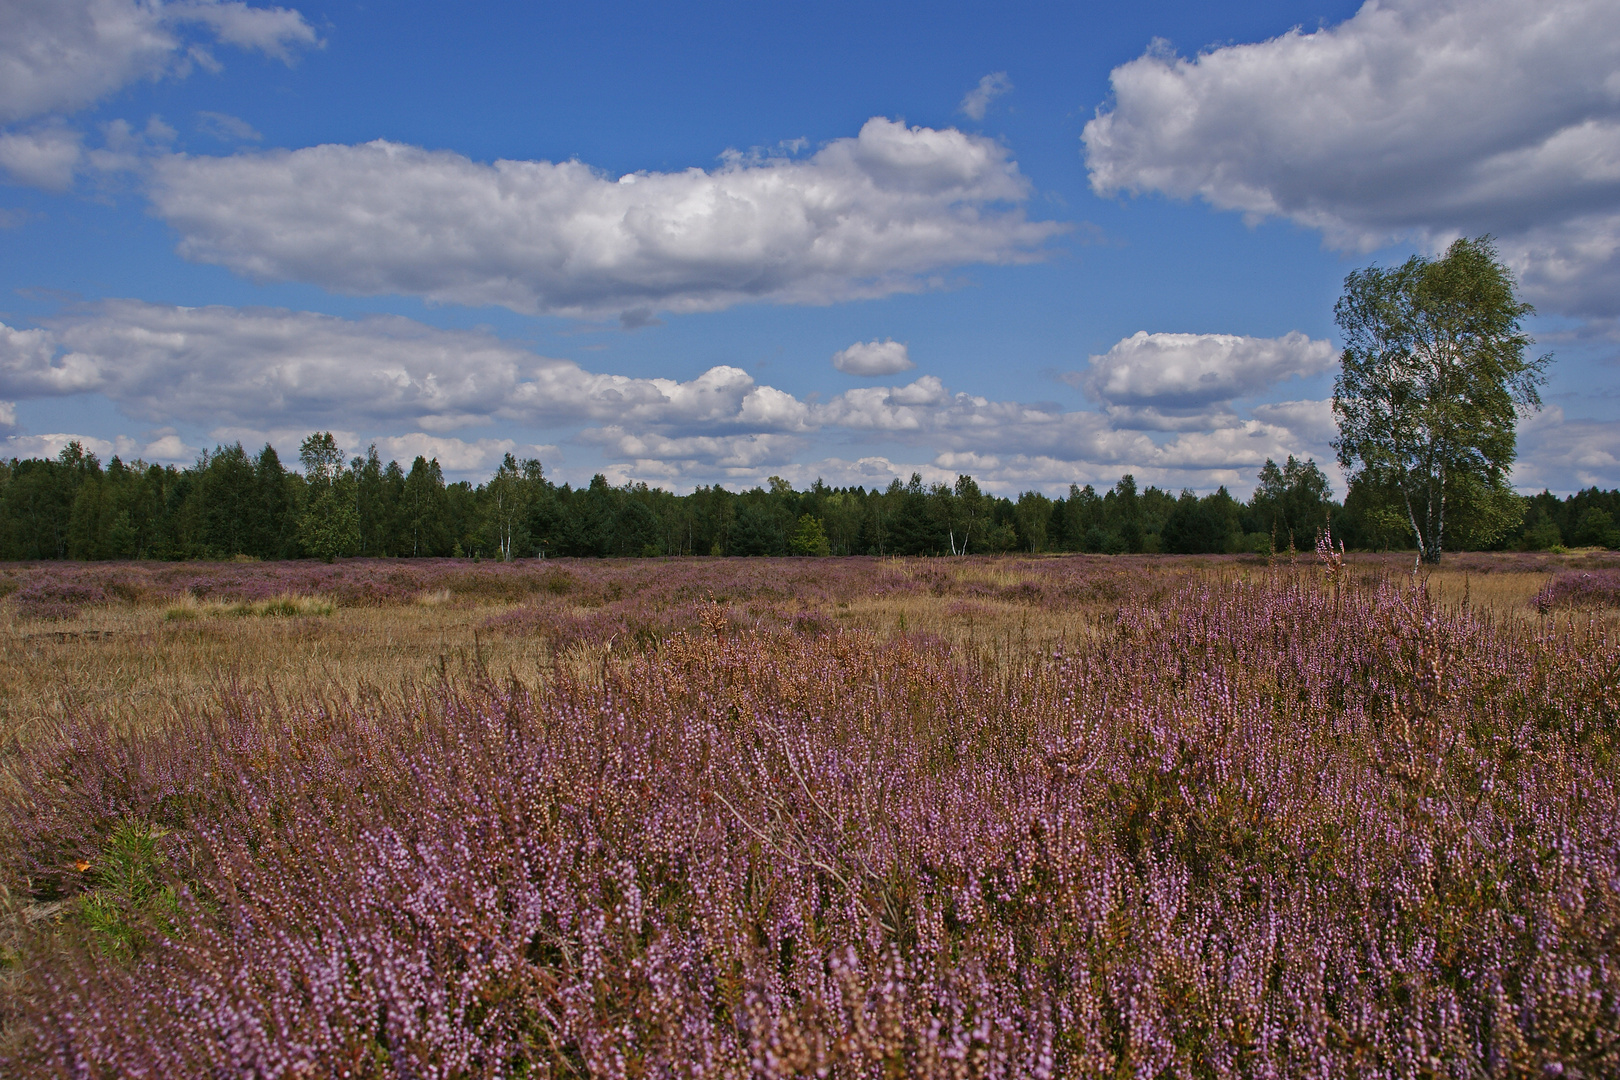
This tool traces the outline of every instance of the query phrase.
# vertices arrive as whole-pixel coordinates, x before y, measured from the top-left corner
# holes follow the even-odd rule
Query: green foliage
[[[359,517],[353,498],[352,485],[341,482],[316,490],[300,519],[298,537],[305,551],[312,556],[331,563],[336,556],[353,554],[360,544]]]
[[[787,515],[766,497],[745,498],[737,513],[731,534],[730,554],[749,556],[769,556],[785,554],[787,547]]]
[[[1268,457],[1258,476],[1258,484],[1249,504],[1259,531],[1268,535],[1279,550],[1291,546],[1297,550],[1309,550],[1314,546],[1317,535],[1329,521],[1331,488],[1326,476],[1313,460],[1301,461],[1290,454],[1281,469]]]
[[[420,455],[415,458],[410,471],[403,481],[399,503],[399,525],[396,531],[400,549],[398,553],[415,557],[448,554],[452,538],[447,517],[447,495],[441,468],[436,459],[430,462]]]
[[[1051,499],[1037,492],[1024,492],[1019,497],[1014,509],[1015,527],[1019,549],[1034,553],[1039,553],[1048,549],[1048,539],[1054,505]]]
[[[179,911],[174,887],[163,880],[164,859],[158,844],[167,831],[144,822],[124,821],[116,824],[88,869],[94,886],[78,897],[73,907],[77,920],[105,952],[127,958],[139,951],[151,929],[169,932]]]
[[[332,433],[328,431],[312,434],[304,439],[300,447],[300,460],[304,467],[306,481],[315,486],[329,486],[336,481],[343,468],[343,451],[337,444]]]
[[[539,499],[544,483],[542,466],[538,460],[530,459],[520,463],[508,452],[485,489],[486,520],[485,525],[486,536],[502,560],[510,560],[519,554],[532,554],[528,524],[532,507]]]
[[[790,553],[800,556],[826,556],[831,554],[831,547],[821,520],[808,514],[802,514],[798,519],[789,544]]]
[[[1334,314],[1346,341],[1332,405],[1341,431],[1335,447],[1353,482],[1364,479],[1399,503],[1423,561],[1439,561],[1449,527],[1466,542],[1487,543],[1516,526],[1506,477],[1516,455],[1516,422],[1521,411],[1540,407],[1537,388],[1550,357],[1526,358],[1532,340],[1521,328],[1533,308],[1517,299],[1512,273],[1498,261],[1490,237],[1456,240],[1439,261],[1415,256],[1396,269],[1372,267],[1350,273]]]
[[[304,440],[306,474],[287,470],[269,444],[252,457],[239,445],[215,447],[186,469],[113,459],[105,465],[75,444],[54,459],[0,461],[0,559],[335,558],[339,556],[491,558],[813,554],[939,556],[965,552],[1204,553],[1309,550],[1321,525],[1331,517],[1334,536],[1361,550],[1411,547],[1414,537],[1402,489],[1393,477],[1365,468],[1354,474],[1342,507],[1332,503],[1328,480],[1313,460],[1266,461],[1251,500],[1240,505],[1223,490],[1200,497],[1139,486],[1129,473],[1108,489],[1071,485],[1063,498],[1025,491],[1014,500],[985,493],[971,476],[928,486],[918,474],[881,488],[831,488],[819,480],[801,492],[779,477],[746,492],[704,486],[683,497],[642,484],[612,485],[600,474],[582,489],[548,480],[539,461],[506,458],[486,483],[446,482],[439,462],[418,456],[407,471],[370,448],[347,463],[328,432]],[[1445,489],[1447,547],[1620,546],[1620,493],[1591,489],[1561,500],[1546,492],[1527,500],[1469,474],[1452,473]]]
[[[1241,540],[1240,507],[1223,486],[1213,495],[1200,500],[1191,490],[1184,490],[1174,506],[1161,534],[1162,551],[1179,554],[1216,553],[1234,549]]]
[[[1580,514],[1574,532],[1573,543],[1577,546],[1598,546],[1612,549],[1620,546],[1620,528],[1616,527],[1614,519],[1610,512],[1602,507],[1592,506],[1587,508]]]

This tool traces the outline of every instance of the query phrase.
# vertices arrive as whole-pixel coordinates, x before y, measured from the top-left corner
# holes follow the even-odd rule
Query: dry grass
[[[194,619],[226,616],[245,617],[293,617],[328,616],[334,613],[336,606],[331,600],[321,597],[290,594],[283,594],[268,600],[229,602],[202,601],[186,593],[163,610],[166,621],[186,621]]]
[[[1467,603],[1476,608],[1489,611],[1500,619],[1515,620],[1532,620],[1537,617],[1530,601],[1550,578],[1547,572],[1511,572],[1478,574],[1463,570],[1442,569],[1431,573],[1427,577],[1430,594],[1441,604]]]
[[[21,620],[9,611],[0,616],[0,741],[36,725],[49,725],[74,710],[87,710],[118,723],[146,723],[207,704],[223,686],[266,687],[282,698],[312,698],[436,679],[446,667],[458,670],[482,662],[493,671],[533,675],[546,656],[536,643],[478,632],[490,608],[410,606],[338,609],[325,616],[276,618],[229,617],[218,612],[171,620],[165,606],[91,609],[68,624]]]
[[[336,607],[322,598],[289,596],[253,603],[212,603],[194,600],[89,608],[75,620],[56,622],[21,619],[9,603],[0,603],[0,745],[38,726],[47,727],[73,711],[87,711],[117,723],[140,724],[206,706],[223,687],[267,688],[283,699],[323,698],[359,692],[388,692],[480,666],[494,675],[544,681],[558,662],[584,672],[601,667],[602,646],[577,646],[556,657],[543,634],[502,634],[483,629],[492,617],[516,605],[493,597],[480,604],[443,588],[388,607]],[[859,597],[818,609],[801,602],[804,612],[833,625],[869,629],[883,636],[918,633],[942,639],[979,663],[1004,669],[1035,650],[1048,651],[1108,631],[1117,600],[1105,591],[1050,605],[1005,595],[1040,578],[1040,560],[1015,561],[893,560],[882,569],[904,577],[955,583],[941,595],[925,590]],[[1470,566],[1445,567],[1426,576],[1432,595],[1445,604],[1469,603],[1508,623],[1540,624],[1528,601],[1547,580],[1551,569],[1472,557]],[[1196,557],[1120,562],[1120,587],[1166,593],[1189,577],[1220,580],[1268,573],[1317,573],[1314,560],[1303,556],[1289,566]],[[1407,572],[1401,558],[1352,555],[1351,572],[1363,577]],[[631,578],[638,563],[606,564]],[[1596,616],[1620,626],[1620,612]],[[986,586],[981,595],[962,595],[972,585]],[[746,620],[745,602],[733,609]]]

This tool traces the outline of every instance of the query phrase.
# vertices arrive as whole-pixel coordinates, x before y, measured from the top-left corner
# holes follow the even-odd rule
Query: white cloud
[[[444,470],[455,473],[490,471],[497,467],[506,453],[516,452],[525,459],[556,448],[530,446],[519,449],[514,439],[483,439],[468,441],[453,437],[437,436],[416,432],[398,436],[383,437],[375,440],[380,456],[384,461],[395,460],[401,462],[407,469],[417,456],[439,461]]]
[[[1532,492],[1545,488],[1566,492],[1594,486],[1613,487],[1620,470],[1620,426],[1612,422],[1568,419],[1561,407],[1549,405],[1525,418],[1519,428],[1519,458],[1512,472],[1512,481],[1519,490]]]
[[[214,157],[171,156],[155,164],[151,197],[155,211],[181,233],[180,253],[260,280],[297,279],[352,294],[414,293],[436,301],[588,317],[622,314],[642,324],[656,311],[716,310],[744,302],[822,303],[920,290],[940,271],[965,265],[1030,261],[1063,225],[1026,220],[1022,207],[1030,188],[1001,144],[952,129],[933,130],[873,117],[855,137],[835,140],[807,159],[733,156],[718,170],[628,174],[615,181],[578,162],[499,161],[487,166],[457,154],[384,142]]]
[[[104,173],[141,171],[152,155],[167,152],[177,135],[176,131],[159,116],[152,115],[142,130],[136,131],[126,120],[118,119],[102,124],[103,146],[88,151],[84,156],[92,168]]]
[[[13,430],[17,426],[16,409],[16,403],[9,401],[0,401],[0,429],[7,430]]]
[[[210,111],[198,111],[197,130],[222,141],[262,141],[262,135],[251,125],[242,119],[229,114]]]
[[[816,416],[821,423],[854,429],[889,431],[917,431],[922,429],[933,414],[933,409],[948,404],[950,397],[939,377],[924,376],[905,386],[863,388],[846,391],[816,409]]]
[[[1317,375],[1330,369],[1338,356],[1331,343],[1294,331],[1280,338],[1257,338],[1237,335],[1139,332],[1114,344],[1107,353],[1092,357],[1088,371],[1070,373],[1064,378],[1107,406],[1110,416],[1123,425],[1156,430],[1186,430],[1210,426],[1218,418],[1229,422],[1235,418],[1230,406],[1232,400],[1267,390],[1287,378]]]
[[[87,451],[104,460],[118,452],[114,442],[93,437],[66,433],[52,433],[36,435],[13,435],[0,440],[0,455],[6,458],[54,458],[72,442],[77,441]]]
[[[296,10],[256,7],[232,0],[183,0],[166,4],[159,0],[8,0],[0,6],[0,124],[46,115],[71,112],[84,107],[137,80],[185,73],[194,62],[206,67],[217,65],[183,30],[188,24],[206,26],[216,40],[288,60],[292,48],[319,44],[313,30]]]
[[[127,435],[119,435],[110,440],[92,436],[67,433],[50,433],[31,435],[12,435],[0,440],[0,458],[54,458],[72,442],[79,442],[86,452],[96,455],[104,463],[115,455],[128,462],[142,460],[149,462],[187,464],[195,460],[200,449],[186,444],[177,434],[164,434],[155,439],[139,440]]]
[[[58,344],[54,335],[45,329],[18,330],[0,323],[0,391],[21,397],[66,394],[97,389],[103,384],[100,367],[88,358],[72,355],[58,356]]]
[[[1313,33],[1294,31],[1261,43],[1217,48],[1187,60],[1156,49],[1112,71],[1113,99],[1083,132],[1092,185],[1099,194],[1159,192],[1260,218],[1278,216],[1321,230],[1336,248],[1364,252],[1403,237],[1438,248],[1455,235],[1493,232],[1533,298],[1552,310],[1580,314],[1620,313],[1620,5],[1590,0],[1369,0],[1351,20]]]
[[[1251,418],[1206,409],[1200,423],[1160,437],[1103,413],[954,392],[933,374],[896,386],[857,387],[823,402],[806,402],[723,364],[686,381],[592,372],[480,332],[441,330],[395,316],[352,319],[274,309],[183,308],[118,299],[76,308],[37,329],[0,328],[0,391],[8,401],[97,392],[140,421],[209,430],[209,440],[294,448],[309,430],[329,428],[352,453],[374,438],[387,457],[437,456],[448,471],[474,476],[488,471],[507,451],[554,461],[555,447],[520,449],[518,431],[545,430],[597,450],[613,476],[660,482],[752,482],[789,469],[818,446],[851,445],[868,471],[889,458],[871,451],[900,444],[928,477],[956,467],[994,483],[1100,481],[1127,471],[1201,488],[1248,481],[1266,457],[1317,454],[1331,423],[1320,400],[1257,406]],[[119,440],[116,452],[154,460],[186,460],[197,453],[171,428],[160,428],[143,442]],[[1179,383],[1163,374],[1149,389],[1172,395]],[[1220,365],[1225,388],[1247,385]]]
[[[187,444],[178,434],[168,433],[151,440],[142,447],[139,456],[147,461],[166,462],[188,462],[195,459],[200,452],[200,448]],[[128,456],[129,450],[120,445],[119,452]],[[120,438],[121,445],[127,440]]]
[[[1332,398],[1310,400],[1299,400],[1256,405],[1249,410],[1255,418],[1273,426],[1287,430],[1293,435],[1296,445],[1303,445],[1323,459],[1332,457],[1331,443],[1338,435],[1337,423],[1332,413]]]
[[[982,120],[993,100],[1012,90],[1013,86],[1006,72],[1002,71],[983,76],[976,87],[965,96],[959,106],[959,111],[975,121]]]
[[[0,166],[13,182],[55,191],[66,190],[72,183],[74,174],[81,160],[81,134],[58,126],[51,126],[27,132],[0,132]]]
[[[622,457],[632,459],[644,469],[655,461],[677,470],[676,474],[707,468],[726,470],[747,470],[763,465],[787,464],[804,445],[804,439],[791,435],[760,433],[720,436],[693,435],[674,438],[650,432],[633,433],[618,425],[583,432],[581,440],[602,446]]]
[[[834,354],[832,364],[837,370],[850,374],[869,377],[890,375],[914,369],[916,365],[909,357],[907,344],[888,339],[882,341],[858,342]]]
[[[113,299],[75,310],[38,329],[19,330],[0,324],[0,392],[23,398],[99,391],[131,414],[160,423],[178,419],[215,425],[259,425],[282,417],[320,425],[335,422],[407,422],[427,432],[443,433],[499,420],[554,423],[611,422],[674,434],[696,431],[794,432],[807,429],[809,407],[783,391],[758,384],[743,370],[719,365],[688,381],[592,373],[569,361],[547,358],[479,331],[442,331],[398,316],[353,320],[281,309],[189,308]]]
[[[319,45],[316,34],[298,11],[279,7],[271,8],[252,7],[238,0],[179,0],[168,4],[164,11],[166,18],[173,23],[196,23],[208,26],[220,42],[247,49],[252,49],[289,63],[292,59],[292,49],[297,46],[309,47]]]

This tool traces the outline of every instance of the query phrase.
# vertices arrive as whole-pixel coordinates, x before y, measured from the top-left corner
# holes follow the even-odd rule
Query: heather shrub
[[[1557,574],[1533,597],[1532,604],[1543,613],[1559,609],[1590,610],[1608,607],[1620,607],[1620,571],[1612,570],[1566,572]]]
[[[525,599],[539,587],[539,580],[501,564],[489,564],[444,578],[444,585],[457,595],[485,601],[515,602]]]
[[[16,897],[81,913],[23,942],[25,987],[6,1002],[15,1045],[0,1072],[49,1076],[1335,1076],[1616,1075],[1620,1070],[1620,772],[1614,758],[1620,666],[1596,630],[1522,635],[1383,581],[1363,586],[1335,574],[1187,585],[1164,602],[1128,598],[1094,636],[1001,670],[961,662],[938,640],[783,625],[699,600],[654,647],[618,651],[587,676],[561,666],[544,685],[475,676],[429,688],[304,706],[232,689],[213,711],[139,737],[85,721],[16,749],[0,802],[0,881]],[[116,903],[137,930],[126,948],[74,943],[109,848],[130,822],[152,843]],[[632,619],[628,595],[591,616]],[[762,611],[792,611],[761,587]]]
[[[565,595],[573,589],[575,582],[573,576],[563,570],[558,569],[550,571],[541,577],[539,584],[540,589],[554,596],[560,596]]]
[[[38,619],[61,619],[76,618],[84,606],[108,603],[111,599],[105,589],[92,580],[82,580],[70,573],[37,577],[15,593],[14,602],[19,613],[26,617]]]

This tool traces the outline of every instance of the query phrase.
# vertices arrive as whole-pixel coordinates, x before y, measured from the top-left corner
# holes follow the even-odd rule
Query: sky
[[[1118,480],[1247,496],[1265,459],[1315,458],[1342,490],[1330,404],[1340,342],[1332,316],[1346,274],[1489,233],[1537,312],[1527,326],[1551,361],[1541,409],[1522,420],[1513,482],[1522,492],[1620,486],[1620,7],[1611,0],[1167,3],[446,3],[325,0],[286,6],[223,0],[0,0],[0,457],[51,455],[75,437],[100,456],[188,464],[219,444],[274,445],[289,462],[307,433],[330,429],[350,453],[437,457],[451,478],[485,479],[505,454],[539,458],[554,481],[748,488],[771,478],[883,487],[896,476],[948,482],[964,472],[1000,495]]]

